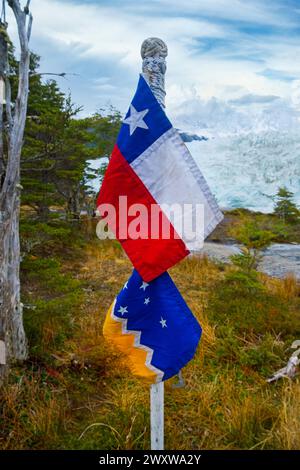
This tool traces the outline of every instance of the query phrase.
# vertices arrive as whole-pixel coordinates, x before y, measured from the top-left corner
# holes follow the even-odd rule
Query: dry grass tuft
[[[274,447],[289,450],[300,450],[300,410],[299,406],[300,400],[300,385],[299,380],[294,383],[289,380],[284,386],[282,394],[282,402],[279,411],[278,419],[275,423],[272,429],[271,437]]]

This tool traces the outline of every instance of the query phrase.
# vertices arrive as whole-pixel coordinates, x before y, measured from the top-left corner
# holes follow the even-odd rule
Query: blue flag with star
[[[104,325],[104,336],[122,352],[128,366],[134,374],[149,380],[153,383],[168,379],[177,374],[194,356],[201,334],[201,328],[168,273],[164,273],[149,283],[144,281],[135,269],[108,311]]]

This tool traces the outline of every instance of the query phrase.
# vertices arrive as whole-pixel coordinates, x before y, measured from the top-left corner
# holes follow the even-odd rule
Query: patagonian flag
[[[111,306],[106,317],[103,330],[105,338],[123,353],[125,362],[134,374],[153,383],[164,381],[177,374],[193,357],[201,336],[201,327],[188,307],[167,271],[149,283],[145,282],[135,269],[133,273]]]

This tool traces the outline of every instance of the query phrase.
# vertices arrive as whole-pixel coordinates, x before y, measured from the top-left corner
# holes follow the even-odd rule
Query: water
[[[265,250],[264,253],[263,259],[260,266],[260,270],[272,276],[279,277],[283,277],[290,273],[294,273],[299,280],[300,278],[300,244],[274,244]]]
[[[259,266],[259,270],[271,276],[282,278],[291,273],[295,275],[297,279],[300,279],[300,244],[273,244],[262,252],[262,260]],[[215,259],[224,262],[229,262],[231,256],[240,252],[240,249],[238,245],[231,245],[209,242],[205,242],[204,247],[200,252],[207,254],[211,259]]]

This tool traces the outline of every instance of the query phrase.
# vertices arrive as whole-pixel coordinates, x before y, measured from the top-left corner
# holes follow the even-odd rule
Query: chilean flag
[[[151,90],[144,77],[140,75],[137,90],[123,122],[97,199],[97,208],[102,216],[101,206],[109,204],[115,208],[116,216],[114,220],[107,219],[109,229],[113,231],[136,269],[144,281],[148,282],[156,278],[193,251],[202,247],[203,241],[223,218],[222,214],[203,176],[176,129],[172,125]],[[172,217],[166,208],[175,205],[182,208],[188,208],[184,213],[185,223],[194,228],[196,221],[196,205],[203,207],[203,227],[196,227],[196,236],[190,238],[182,229],[183,215],[176,215]],[[148,210],[143,225],[149,228],[148,236],[131,236],[129,230],[138,214],[133,210],[141,205]],[[159,214],[160,222],[159,228],[152,233],[153,213]],[[169,237],[165,236],[167,226]]]

